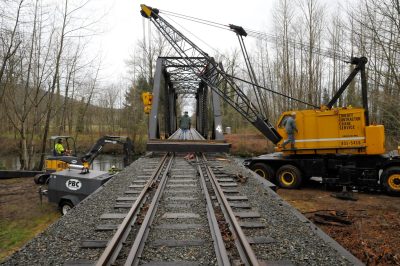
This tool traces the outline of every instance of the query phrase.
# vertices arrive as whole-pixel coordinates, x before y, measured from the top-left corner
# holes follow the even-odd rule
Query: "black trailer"
[[[72,208],[89,195],[95,191],[109,180],[113,175],[108,173],[108,172],[91,170],[90,172],[84,172],[74,169],[68,169],[61,171],[52,173],[49,178],[48,186],[48,190],[43,192],[47,194],[49,202],[56,203],[59,207],[62,214],[65,214]]]

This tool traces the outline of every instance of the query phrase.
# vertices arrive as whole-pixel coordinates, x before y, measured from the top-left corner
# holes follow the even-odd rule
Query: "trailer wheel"
[[[36,176],[35,174],[34,181],[37,184],[46,184],[48,182],[49,174],[37,174]]]
[[[387,169],[382,173],[382,181],[383,185],[388,193],[394,195],[400,195],[400,167],[391,167]]]
[[[256,163],[250,167],[252,171],[253,171],[262,177],[270,181],[273,181],[274,179],[275,173],[274,169],[270,166],[263,163]]]
[[[302,181],[302,174],[300,170],[296,167],[292,165],[283,165],[278,169],[277,174],[277,179],[280,187],[285,188],[292,189],[297,188],[301,185]]]
[[[61,201],[59,205],[60,207],[60,211],[62,215],[64,215],[73,208],[74,205],[69,201],[68,200],[64,200],[62,201]]]

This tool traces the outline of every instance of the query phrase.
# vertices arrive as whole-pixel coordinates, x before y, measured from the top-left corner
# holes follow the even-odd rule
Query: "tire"
[[[295,166],[291,165],[282,165],[278,170],[276,176],[277,181],[280,187],[284,188],[293,189],[297,188],[301,185],[302,181],[302,174],[300,170]]]
[[[400,194],[400,167],[391,167],[389,168],[384,170],[382,174],[382,184],[388,194],[392,195],[396,195],[399,196]]]
[[[274,182],[275,173],[274,169],[270,166],[263,163],[257,163],[253,165],[249,168],[253,171],[263,178],[264,178],[272,182],[273,180]]]
[[[64,215],[74,207],[74,206],[70,201],[64,200],[59,204],[61,214]]]
[[[49,175],[47,174],[39,174],[34,177],[34,182],[37,184],[46,184],[48,181]]]

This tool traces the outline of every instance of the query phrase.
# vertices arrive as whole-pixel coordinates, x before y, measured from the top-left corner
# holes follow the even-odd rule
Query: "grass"
[[[32,217],[33,219],[21,219],[10,221],[8,220],[0,221],[0,261],[1,261],[14,252],[20,248],[36,235],[43,231],[52,223],[59,218],[59,215],[53,212],[49,213],[43,213],[37,217]]]
[[[48,203],[46,198],[43,199],[43,203],[41,205],[37,191],[37,187],[31,178],[15,178],[17,179],[0,180],[0,195],[1,199],[0,206],[0,262],[27,243],[31,239],[38,234],[43,231],[60,217],[60,215],[55,205]]]

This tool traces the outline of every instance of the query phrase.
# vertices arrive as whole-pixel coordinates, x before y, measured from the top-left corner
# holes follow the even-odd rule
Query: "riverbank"
[[[3,135],[4,136],[0,136],[0,144],[2,148],[0,151],[0,170],[13,170],[20,169],[20,151],[18,145],[18,140],[9,135]],[[91,148],[101,136],[83,135],[78,137],[76,141],[76,152],[78,156],[81,156],[88,152]],[[100,156],[109,155],[116,156],[124,156],[123,146],[119,145],[105,144],[102,149]],[[32,157],[32,168],[30,169],[36,170],[39,163],[40,157],[39,148],[40,144],[40,140],[35,140],[33,147],[35,151]],[[133,156],[135,158],[141,155],[144,151],[145,144],[140,139],[140,143],[136,143]],[[109,170],[100,166],[100,168],[93,168],[99,170]],[[51,148],[47,147],[46,155],[50,153]],[[119,168],[123,167],[117,162]]]
[[[273,145],[262,135],[252,131],[245,132],[247,133],[233,134],[228,134],[224,135],[227,142],[232,144],[231,153],[233,156],[248,157],[264,154],[269,152],[273,152]],[[10,135],[0,136],[0,144],[2,148],[0,151],[0,170],[11,170],[18,169],[19,165],[19,155],[18,140]],[[79,136],[76,142],[76,150],[78,154],[83,154],[87,152],[101,136],[87,135],[79,135]],[[121,145],[105,145],[102,151],[102,154],[115,155],[119,155],[123,153]],[[134,143],[135,156],[141,155],[145,152],[146,138],[142,137]],[[40,140],[39,139],[35,141],[34,149],[39,149]],[[34,161],[39,161],[39,153],[36,153],[34,157]]]
[[[2,147],[0,150],[0,156],[6,156],[10,154],[18,154],[20,150],[19,147],[19,140],[13,136],[4,134],[0,136],[0,147]],[[79,135],[77,139],[75,139],[76,143],[76,152],[79,154],[83,154],[87,152],[95,143],[99,139],[105,135]],[[120,145],[105,145],[102,152],[108,154],[122,154],[122,149]],[[145,147],[145,143],[142,144],[143,140],[138,141],[134,142],[135,153],[143,153]],[[41,139],[36,138],[33,142],[33,148],[37,154],[41,144]],[[49,147],[47,147],[47,152],[51,151]],[[122,134],[121,134],[121,136],[127,136]],[[113,135],[118,135],[117,133]],[[45,143],[48,145],[50,143]]]

